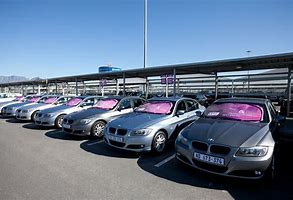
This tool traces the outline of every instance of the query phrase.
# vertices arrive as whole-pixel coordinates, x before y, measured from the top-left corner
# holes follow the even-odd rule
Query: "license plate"
[[[224,165],[224,159],[222,158],[211,156],[195,152],[194,154],[194,158],[198,160],[206,162],[215,164],[220,165]]]
[[[109,139],[117,142],[123,142],[123,138],[122,137],[114,136],[109,135]]]
[[[65,128],[70,129],[70,125],[66,124],[61,125],[64,127],[62,128]]]

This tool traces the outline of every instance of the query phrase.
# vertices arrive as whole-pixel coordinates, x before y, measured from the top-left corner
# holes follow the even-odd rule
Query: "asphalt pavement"
[[[227,178],[212,175],[193,169],[182,164],[174,158],[174,149],[171,144],[161,156],[155,156],[151,154],[138,154],[114,149],[109,147],[101,140],[89,140],[88,138],[74,137],[57,130],[45,128],[41,128],[30,123],[19,122],[13,119],[6,119],[0,118],[0,200],[18,199],[22,200],[29,199],[105,199],[212,199],[288,199],[293,198],[291,192],[293,176],[293,166],[291,156],[292,149],[289,144],[284,149],[279,160],[280,175],[274,183],[268,183],[261,181],[251,181]]]

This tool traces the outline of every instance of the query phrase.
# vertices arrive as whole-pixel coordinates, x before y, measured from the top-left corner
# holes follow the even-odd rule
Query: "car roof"
[[[234,98],[224,98],[214,101],[217,103],[227,102],[244,103],[251,103],[260,104],[264,104],[269,101],[268,99],[258,98],[241,97],[236,97]]]

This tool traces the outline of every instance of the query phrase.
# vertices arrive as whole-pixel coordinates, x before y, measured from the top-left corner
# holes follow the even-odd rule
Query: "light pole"
[[[147,64],[147,0],[144,0],[144,68],[146,68]]]

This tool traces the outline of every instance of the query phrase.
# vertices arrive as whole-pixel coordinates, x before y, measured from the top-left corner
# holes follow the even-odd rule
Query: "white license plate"
[[[222,158],[211,156],[195,152],[194,154],[194,158],[198,160],[201,160],[202,161],[211,163],[220,165],[224,165],[224,159]]]
[[[109,135],[109,139],[117,142],[123,142],[123,138],[122,137],[114,136]]]
[[[61,125],[64,127],[62,128],[65,128],[70,129],[70,125],[66,124]]]

